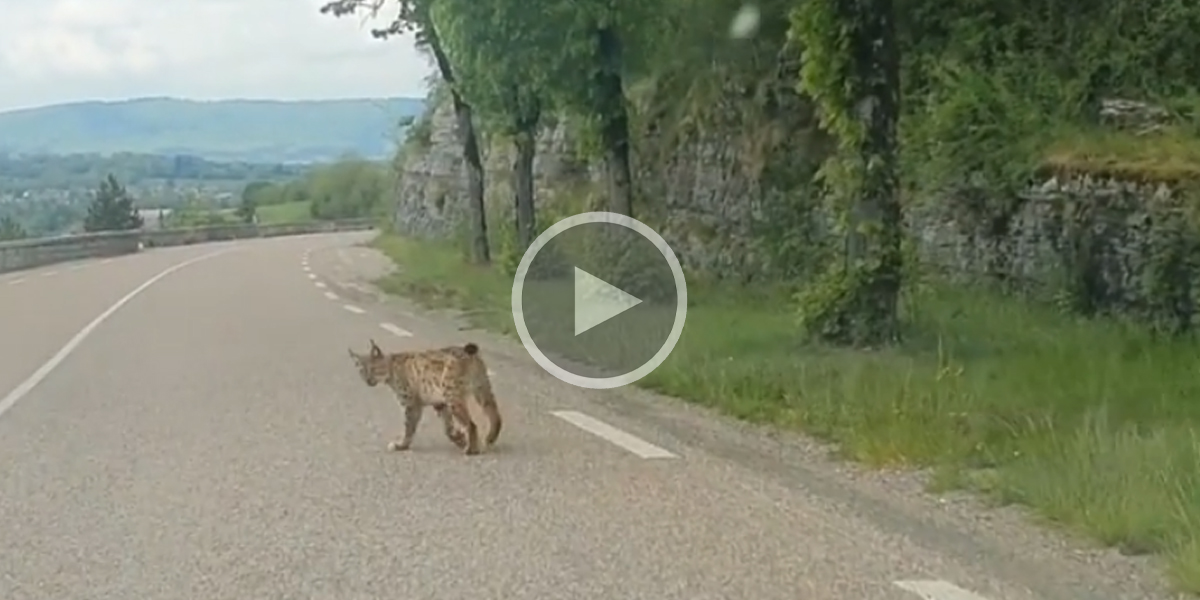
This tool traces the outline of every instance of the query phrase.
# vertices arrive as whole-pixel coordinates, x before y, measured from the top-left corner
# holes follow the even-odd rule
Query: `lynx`
[[[496,442],[503,424],[485,364],[479,354],[479,347],[474,343],[421,351],[385,354],[372,339],[370,351],[365,355],[349,350],[363,381],[372,388],[382,382],[392,389],[404,409],[405,425],[403,437],[387,444],[390,451],[409,450],[425,406],[431,406],[443,421],[445,435],[468,456],[480,453],[479,435],[468,409],[468,397],[472,397],[482,408],[491,424],[485,440],[489,448]]]

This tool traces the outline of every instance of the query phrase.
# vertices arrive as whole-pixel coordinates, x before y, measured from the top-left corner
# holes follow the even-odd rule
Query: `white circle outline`
[[[596,211],[579,214],[560,220],[537,237],[523,255],[514,277],[511,301],[515,327],[525,349],[541,367],[560,380],[575,386],[590,389],[610,389],[634,383],[647,375],[662,364],[673,350],[681,336],[686,319],[687,307],[687,287],[682,267],[669,244],[654,230],[640,221],[622,214],[602,211]],[[573,227],[594,223],[604,223],[621,225],[640,234],[654,245],[668,262],[676,285],[677,304],[674,323],[666,341],[656,354],[638,368],[622,375],[604,378],[587,377],[570,372],[551,361],[532,340],[523,317],[522,295],[525,278],[535,256],[551,239]]]

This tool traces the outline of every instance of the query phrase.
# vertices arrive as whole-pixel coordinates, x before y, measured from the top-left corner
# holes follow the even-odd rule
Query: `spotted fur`
[[[482,408],[489,421],[489,429],[484,443],[490,447],[496,442],[503,422],[491,386],[487,368],[475,343],[428,350],[385,354],[372,339],[370,351],[365,355],[348,350],[363,382],[372,387],[384,382],[392,390],[403,407],[405,422],[403,437],[388,444],[389,451],[409,450],[425,406],[431,406],[443,421],[445,436],[468,455],[480,453],[478,430],[468,410],[468,397],[473,398]]]

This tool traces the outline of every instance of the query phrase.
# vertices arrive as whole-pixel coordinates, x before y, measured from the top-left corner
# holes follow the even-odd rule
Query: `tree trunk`
[[[633,217],[633,188],[630,161],[629,119],[626,107],[621,70],[621,43],[617,32],[610,26],[598,27],[595,32],[597,48],[601,65],[597,70],[593,83],[597,97],[601,126],[600,132],[607,178],[607,188],[610,211]]]
[[[467,173],[467,178],[470,260],[477,264],[487,264],[491,261],[484,200],[485,189],[483,168],[476,131],[473,125],[472,107],[463,98],[456,88],[456,82],[451,64],[440,44],[440,40],[433,27],[429,26],[426,32],[427,40],[442,78],[450,89],[456,120],[456,128],[462,147],[462,153]]]
[[[848,257],[858,288],[852,295],[847,311],[852,344],[868,346],[894,341],[899,336],[898,305],[902,274],[901,236],[902,230],[897,161],[897,126],[900,108],[899,51],[896,37],[894,0],[834,0],[843,22],[853,24],[850,45],[852,97],[859,99],[854,114],[866,132],[858,149],[864,166],[863,178],[850,213],[850,226],[847,243]]]
[[[536,234],[536,219],[534,197],[533,165],[535,156],[535,130],[525,129],[517,132],[513,139],[516,153],[512,168],[513,186],[515,194],[515,208],[517,237],[519,249],[523,252],[530,247]]]

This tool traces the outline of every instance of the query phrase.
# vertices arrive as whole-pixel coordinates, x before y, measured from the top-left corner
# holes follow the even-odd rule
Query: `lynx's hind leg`
[[[444,432],[446,436],[453,444],[461,449],[465,449],[467,441],[465,435],[458,429],[452,412],[445,403],[441,403],[434,405],[435,412],[443,421]]]
[[[489,382],[484,380],[475,394],[476,401],[479,403],[489,422],[489,429],[485,439],[485,444],[489,447],[494,445],[500,434],[503,422],[494,393]]]
[[[470,414],[466,400],[465,395],[460,392],[448,398],[448,409],[452,413],[454,418],[462,425],[466,432],[466,443],[463,449],[465,454],[470,455],[480,454],[478,429]]]

